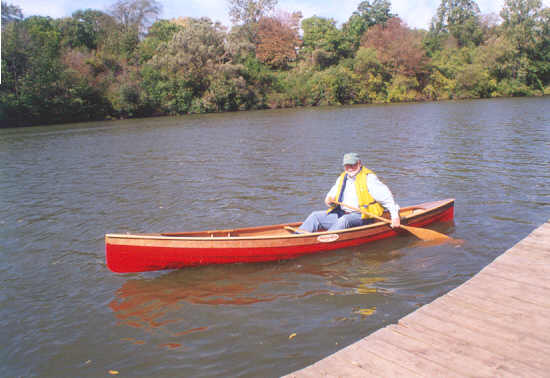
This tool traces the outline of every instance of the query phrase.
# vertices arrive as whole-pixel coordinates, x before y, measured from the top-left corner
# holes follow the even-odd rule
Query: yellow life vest
[[[360,208],[364,208],[371,214],[378,216],[382,216],[384,209],[379,203],[375,201],[370,193],[369,193],[367,185],[367,175],[375,173],[365,167],[362,167],[360,171],[356,176],[355,181],[355,186]],[[336,196],[337,201],[341,202],[348,175],[344,171],[339,178],[338,190]],[[326,212],[329,213],[335,210],[339,206],[333,206]],[[373,218],[363,213],[362,213],[362,218]]]

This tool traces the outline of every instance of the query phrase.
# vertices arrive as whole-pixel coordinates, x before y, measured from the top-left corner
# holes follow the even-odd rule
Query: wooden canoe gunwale
[[[384,232],[392,228],[388,225],[380,221],[374,223],[362,226],[340,230],[298,234],[288,234],[245,236],[187,236],[194,234],[213,234],[232,233],[268,230],[284,230],[284,226],[298,227],[302,222],[296,222],[273,225],[241,228],[220,230],[196,231],[177,233],[143,234],[106,234],[105,237],[111,239],[138,239],[161,240],[192,241],[231,241],[254,240],[285,239],[317,237],[322,235],[333,234],[342,234],[355,233],[373,228],[381,228]],[[448,205],[454,202],[453,198],[444,200],[401,208],[399,212],[405,212],[417,210],[422,210],[406,217],[402,218],[402,224],[414,226],[423,224],[423,220],[432,218],[432,213],[439,209],[443,209]],[[439,206],[429,207],[429,206],[440,202]]]

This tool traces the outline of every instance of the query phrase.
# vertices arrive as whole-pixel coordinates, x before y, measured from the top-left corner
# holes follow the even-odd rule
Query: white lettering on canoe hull
[[[325,235],[321,235],[317,237],[317,241],[325,243],[331,242],[335,241],[339,239],[339,235],[337,234],[329,234]]]

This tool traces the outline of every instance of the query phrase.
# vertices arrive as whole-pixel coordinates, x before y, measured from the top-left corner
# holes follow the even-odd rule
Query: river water
[[[126,376],[226,376],[275,377],[302,368],[391,323],[463,283],[550,217],[550,97],[431,103],[294,109],[163,118],[0,130],[0,335],[0,376],[103,376],[118,372]],[[301,220],[312,210],[324,208],[323,198],[341,170],[341,157],[347,151],[359,152],[365,162],[391,189],[400,206],[456,197],[455,222],[433,225],[434,229],[465,241],[461,244],[426,245],[407,234],[358,247],[273,263],[197,267],[182,270],[120,275],[108,271],[104,258],[104,233],[181,231],[261,225]]]

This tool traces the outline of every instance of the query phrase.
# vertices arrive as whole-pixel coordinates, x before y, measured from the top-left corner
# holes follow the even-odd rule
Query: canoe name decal
[[[339,235],[337,234],[329,234],[325,235],[321,235],[317,237],[317,240],[320,242],[326,243],[335,241],[339,239]]]

